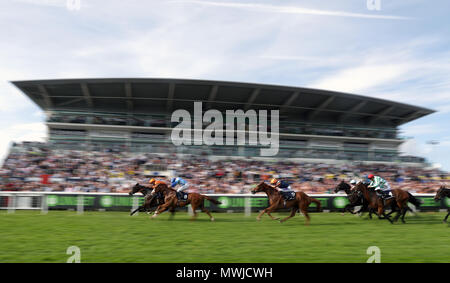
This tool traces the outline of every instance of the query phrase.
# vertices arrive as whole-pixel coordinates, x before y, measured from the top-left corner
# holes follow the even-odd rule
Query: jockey
[[[274,186],[286,199],[286,197],[287,194],[293,192],[293,191],[289,183],[283,180],[279,180],[275,178],[272,178],[270,182],[270,184]]]
[[[391,191],[391,189],[388,182],[384,179],[379,176],[374,176],[373,174],[369,174],[367,178],[370,180],[370,185],[369,183],[368,188],[374,188],[376,192],[378,192],[381,196],[382,198],[390,196],[392,196]]]
[[[149,184],[153,186],[156,185],[160,184],[161,183],[166,184],[166,182],[162,180],[159,180],[158,178],[158,180],[154,178],[151,178],[149,182]]]
[[[149,180],[149,184],[153,187],[157,187],[155,186],[161,183],[166,184],[163,180],[155,179],[156,178],[152,178]],[[157,199],[163,200],[164,199],[164,195],[160,192],[159,191],[156,195]]]
[[[350,181],[351,189],[355,189],[354,188],[357,183],[358,182],[354,179],[353,179]]]
[[[189,188],[189,183],[185,180],[179,177],[176,177],[171,179],[171,187],[174,188],[178,185],[180,185],[180,186],[177,190],[177,192],[182,192]]]

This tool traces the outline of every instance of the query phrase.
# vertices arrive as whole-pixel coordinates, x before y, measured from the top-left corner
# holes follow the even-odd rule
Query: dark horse
[[[435,201],[441,200],[441,199],[446,197],[450,197],[450,189],[446,188],[443,186],[441,186],[437,192],[434,198]],[[450,214],[450,208],[448,208],[448,213],[443,220],[443,222],[446,222]]]
[[[373,209],[376,210],[379,217],[382,215],[392,223],[393,223],[389,216],[385,214],[385,208],[390,206],[392,209],[396,203],[397,209],[397,213],[393,221],[397,221],[400,216],[403,223],[405,223],[404,219],[405,215],[409,208],[407,204],[408,202],[412,202],[414,205],[418,206],[420,205],[420,201],[413,197],[409,192],[399,189],[391,189],[393,197],[388,199],[384,200],[378,196],[374,189],[369,189],[367,185],[360,182],[355,185],[355,190],[362,192],[364,198],[369,204],[369,209]]]
[[[204,206],[204,201],[207,200],[215,204],[220,204],[222,203],[208,196],[197,193],[189,193],[186,201],[182,201],[177,199],[176,192],[173,188],[169,188],[166,184],[160,183],[155,186],[151,194],[153,195],[160,192],[164,195],[164,203],[158,206],[152,218],[156,217],[163,212],[168,209],[173,213],[176,207],[183,207],[190,204],[193,212],[193,215],[191,220],[195,220],[197,214],[196,210],[200,209],[204,212],[209,216],[211,221],[214,221],[214,219],[208,210]]]
[[[279,221],[283,222],[294,216],[295,216],[296,211],[300,210],[304,215],[306,219],[305,225],[309,225],[310,219],[309,215],[307,210],[309,205],[313,202],[317,204],[317,211],[320,211],[321,207],[321,203],[316,199],[310,197],[303,192],[296,192],[294,200],[289,200],[284,202],[280,193],[277,189],[269,185],[264,182],[260,182],[252,191],[251,189],[252,194],[259,192],[263,192],[267,194],[269,201],[269,207],[265,208],[257,217],[258,222],[264,213],[267,213],[271,219],[276,220],[280,219],[273,217],[270,213],[279,209],[284,208],[291,208],[291,212],[289,216]]]
[[[152,207],[156,207],[164,202],[162,200],[158,198],[153,198],[151,194],[153,190],[153,188],[144,186],[139,184],[140,183],[136,183],[132,188],[132,189],[129,193],[130,196],[140,192],[141,193],[143,194],[144,198],[144,204],[140,206],[129,214],[132,216],[137,212],[140,211],[140,212],[145,211],[150,211]]]
[[[364,199],[361,192],[359,191],[351,190],[351,186],[344,181],[342,181],[335,187],[334,192],[337,193],[340,191],[344,191],[347,195],[349,202],[344,208],[342,212],[343,213],[346,211],[351,212],[349,213],[355,214],[360,213],[368,209],[368,207],[369,203]],[[356,212],[353,211],[356,206],[361,206],[361,208]],[[373,210],[369,210],[369,216],[372,220],[372,216]]]

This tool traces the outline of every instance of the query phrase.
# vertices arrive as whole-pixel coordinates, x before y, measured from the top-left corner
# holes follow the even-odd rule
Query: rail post
[[[139,201],[138,197],[135,197],[134,195],[133,199],[133,203],[132,208],[130,212],[134,211],[135,210],[139,207]],[[139,211],[138,211],[133,215],[138,215],[139,213]]]
[[[82,194],[79,194],[77,197],[77,214],[79,214],[79,215],[83,214],[84,210],[84,198]]]
[[[244,207],[245,216],[251,216],[251,198],[247,196],[246,198],[245,196],[245,209]]]
[[[15,212],[16,198],[17,197],[13,194],[9,195],[8,196],[8,214],[13,213]]]
[[[41,214],[46,214],[48,213],[48,209],[47,196],[46,194],[43,194],[41,200]]]

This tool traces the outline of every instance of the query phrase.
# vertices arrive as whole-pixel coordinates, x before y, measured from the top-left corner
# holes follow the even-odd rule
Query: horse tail
[[[418,199],[411,194],[412,193],[407,192],[409,197],[408,200],[408,202],[412,203],[414,205],[417,207],[418,207],[422,204],[421,200]]]
[[[218,204],[222,204],[221,202],[212,198],[208,196],[204,195],[204,198],[211,202],[212,202],[212,203],[217,205]]]
[[[317,212],[320,212],[321,208],[321,202],[318,200],[314,198],[312,198],[310,197],[311,202],[313,202],[317,204]]]

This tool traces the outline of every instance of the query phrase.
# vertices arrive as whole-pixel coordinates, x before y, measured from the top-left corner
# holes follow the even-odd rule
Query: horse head
[[[349,193],[349,191],[351,187],[349,184],[348,184],[343,180],[335,187],[334,192],[337,193],[340,191],[346,191],[344,192]]]
[[[138,184],[140,183],[136,183],[132,188],[132,189],[129,193],[129,195],[134,195],[136,193],[140,192],[142,190],[142,186],[140,185]]]
[[[440,186],[440,187],[436,193],[435,197],[434,198],[435,201],[437,201],[441,199],[446,196],[445,192],[447,191],[447,195],[449,195],[450,190],[446,188],[444,187],[446,186]]]
[[[266,192],[266,193],[272,189],[274,190],[274,188],[263,181],[259,183],[255,188],[251,190],[251,193],[254,194],[258,192]]]

